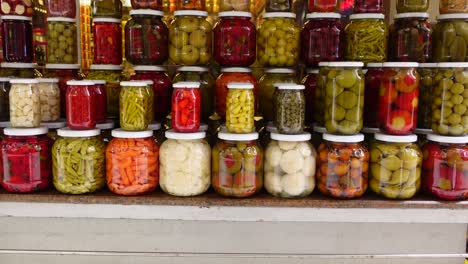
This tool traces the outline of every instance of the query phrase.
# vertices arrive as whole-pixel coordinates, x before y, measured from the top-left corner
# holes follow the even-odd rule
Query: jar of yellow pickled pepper
[[[229,133],[249,133],[253,132],[255,128],[254,124],[255,102],[253,90],[254,89],[254,85],[250,83],[228,83],[228,88],[226,114],[226,127]]]

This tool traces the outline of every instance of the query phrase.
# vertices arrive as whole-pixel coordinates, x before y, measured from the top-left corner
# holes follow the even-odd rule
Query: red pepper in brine
[[[87,80],[81,81],[71,81],[67,82],[68,87],[66,97],[66,113],[67,125],[70,129],[79,130],[83,130],[94,129],[96,125],[95,108],[95,94],[94,90],[95,83],[91,81]]]
[[[174,84],[174,90],[172,98],[172,125],[173,129],[177,132],[187,133],[192,132],[198,132],[200,125],[201,105],[200,90],[199,92],[200,83],[192,82],[179,82]]]

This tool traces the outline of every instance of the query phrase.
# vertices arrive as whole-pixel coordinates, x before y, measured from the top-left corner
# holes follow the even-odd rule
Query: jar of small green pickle
[[[119,19],[123,18],[122,17],[122,1],[120,0],[92,0],[91,2],[91,6],[92,16],[95,17],[109,17]]]
[[[434,43],[433,46],[433,58],[435,62],[463,62],[468,61],[468,14],[446,14],[438,16],[438,21],[435,27],[433,38]]]
[[[120,126],[123,130],[136,131],[146,130],[148,126],[153,120],[153,91],[152,89],[153,81],[127,81],[120,83],[121,88],[119,104],[120,106]]]
[[[119,118],[119,103],[120,87],[120,83],[123,78],[122,73],[123,67],[120,65],[91,65],[89,75],[88,73],[87,79],[92,80],[106,80],[107,110],[107,116],[111,118]]]
[[[57,120],[59,121],[49,122],[42,122],[40,125],[48,128],[48,131],[47,136],[54,141],[56,141],[58,138],[57,130],[60,129],[65,128],[66,126],[66,121],[64,120]]]
[[[434,79],[436,72],[437,67],[437,63],[420,63],[417,70],[421,77],[419,94],[418,111],[418,123],[417,127],[423,129],[430,129],[432,126],[432,116],[431,112],[432,102],[432,97],[434,85]]]
[[[100,189],[106,185],[105,158],[105,145],[101,138],[99,129],[87,130],[72,130],[65,128],[57,131],[59,137],[54,144],[52,148],[53,178],[53,183],[56,189],[60,192],[70,194],[80,194],[91,193]]]
[[[109,119],[109,120],[104,121],[106,122],[96,124],[96,128],[101,130],[101,137],[106,145],[107,144],[112,140],[112,131],[115,127],[115,123],[114,121]]]
[[[255,105],[254,92],[253,94],[254,85],[250,83],[238,83],[232,82],[227,84],[228,92],[226,102],[226,127],[228,132],[233,133],[249,133],[254,132],[255,128],[254,123]]]
[[[10,119],[9,110],[9,94],[11,85],[10,84],[10,78],[5,78],[0,77],[0,121],[7,121]]]
[[[277,86],[277,90],[274,97],[275,113],[275,123],[279,134],[299,134],[303,133],[305,125],[305,110],[306,102],[304,93],[305,87],[304,85],[290,84],[281,84]]]
[[[35,64],[31,63],[1,63],[0,66],[0,77],[19,78],[34,78],[36,74],[35,69]]]
[[[396,5],[397,13],[416,12],[427,12],[427,11],[429,7],[429,0],[398,0]]]
[[[71,18],[55,17],[49,17],[47,20],[47,63],[54,64],[74,64],[78,63],[78,51],[77,30],[76,19]]]

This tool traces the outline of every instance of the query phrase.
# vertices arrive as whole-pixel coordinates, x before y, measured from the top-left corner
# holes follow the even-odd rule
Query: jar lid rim
[[[271,132],[270,137],[273,140],[281,141],[296,142],[308,141],[311,140],[311,134],[306,132],[307,133],[297,134],[293,134],[295,135],[289,134],[282,134],[274,132]]]
[[[39,127],[33,128],[16,128],[8,127],[4,129],[4,134],[8,136],[29,136],[42,135],[47,134],[49,129],[47,127],[43,126]]]
[[[241,11],[223,11],[225,12],[220,12],[218,13],[218,17],[245,17],[250,18],[252,17],[252,13],[251,12]]]
[[[93,82],[97,85],[106,85],[107,83],[107,81],[105,80],[93,80]]]
[[[374,134],[379,133],[382,131],[378,128],[370,127],[363,127],[361,131],[362,133],[369,134]]]
[[[324,18],[339,19],[341,18],[341,14],[340,13],[332,12],[311,12],[313,13],[309,13],[306,15],[306,19],[317,19]]]
[[[446,62],[442,63],[438,63],[437,66],[439,68],[468,68],[468,62]]]
[[[62,17],[48,17],[47,20],[49,22],[64,22],[75,23],[77,20],[74,18]]]
[[[389,135],[380,133],[376,133],[378,134],[375,134],[375,139],[381,141],[397,143],[412,143],[417,142],[417,135],[412,134],[410,135]]]
[[[177,67],[177,72],[209,72],[209,68],[208,67],[194,66],[183,66],[178,68]]]
[[[155,123],[153,123],[149,124],[147,129],[153,131],[157,131],[161,129],[161,123],[157,122]]]
[[[146,87],[153,84],[153,82],[152,80],[150,84],[149,81],[149,80],[140,80],[136,81],[124,81],[120,82],[120,86],[127,87]]]
[[[39,78],[36,80],[40,83],[59,83],[59,78]]]
[[[0,77],[0,82],[11,82],[9,81],[13,78],[5,77]]]
[[[90,86],[95,85],[95,82],[91,80],[71,80],[66,82],[67,85],[78,86]]]
[[[223,67],[225,68],[221,68],[221,72],[224,73],[251,73],[252,71],[252,69],[245,67]]]
[[[354,14],[350,15],[350,20],[359,19],[385,19],[385,15],[380,13],[365,13],[361,14]]]
[[[223,132],[219,132],[218,134],[218,138],[222,140],[233,141],[249,141],[256,140],[259,138],[259,134],[257,132],[240,134],[234,133]]]
[[[153,136],[153,132],[152,130],[134,131],[127,131],[120,128],[116,129],[113,129],[111,133],[113,138],[130,138],[128,139],[135,138],[149,138]]]
[[[294,69],[290,68],[267,68],[269,69],[265,69],[265,73],[281,73],[285,74],[290,73],[295,73],[296,71]]]
[[[1,69],[2,68],[21,68],[34,69],[36,65],[37,64],[31,63],[12,63],[4,62],[0,64]]]
[[[134,65],[133,68],[136,71],[150,71],[163,72],[167,71],[165,70],[167,69],[162,66],[143,65]]]
[[[430,17],[429,13],[425,12],[406,12],[404,13],[400,13],[395,15],[395,19],[408,18],[428,18]]]
[[[370,68],[381,68],[383,67],[383,63],[367,63],[365,67]]]
[[[92,19],[92,22],[96,22],[100,23],[98,22],[109,23],[121,23],[121,19],[115,18],[101,17],[97,17]]]
[[[308,68],[306,71],[307,73],[312,74],[317,74],[319,73],[319,69],[317,68]]]
[[[158,10],[146,9],[134,9],[129,12],[129,14],[130,16],[135,15],[142,15],[159,16],[164,16],[164,12]]]
[[[96,124],[96,128],[101,129],[99,130],[104,130],[113,129],[115,126],[115,122],[112,120],[106,120],[102,123],[98,123]]]
[[[273,84],[278,88],[276,89],[283,90],[305,90],[305,86],[300,84],[290,83],[279,83],[277,84]]]
[[[313,128],[313,130],[315,133],[326,134],[327,132],[326,128],[321,126],[314,125]]]
[[[58,136],[65,137],[79,138],[86,137],[91,137],[100,135],[100,129],[80,130],[73,130],[67,127],[68,128],[62,128],[57,130],[57,132]]]
[[[23,16],[11,15],[2,15],[1,17],[0,15],[0,19],[3,20],[17,20],[28,21],[32,21],[32,17]]]
[[[468,143],[468,136],[455,137],[453,136],[444,136],[433,134],[428,134],[426,138],[430,141],[442,143],[457,144],[464,144]]]
[[[78,70],[80,69],[80,65],[78,64],[45,64],[45,68],[48,69],[63,69]]]
[[[437,20],[441,20],[456,19],[468,19],[468,14],[462,13],[454,13],[452,14],[442,14],[437,17]]]
[[[292,18],[296,19],[296,14],[292,12],[266,12],[268,13],[264,13],[263,18]]]
[[[419,67],[419,63],[415,62],[385,62],[382,67],[389,68],[395,67],[398,68],[398,67],[403,68],[415,68]]]
[[[123,66],[122,65],[110,64],[93,64],[90,66],[90,70],[122,70],[123,68]]]
[[[206,17],[208,16],[208,12],[204,11],[196,10],[176,10],[178,11],[174,11],[174,16],[197,16]]]
[[[363,142],[364,140],[364,136],[363,134],[347,135],[334,135],[325,133],[324,135],[323,133],[323,140],[329,141],[330,142],[349,143],[356,143]]]
[[[201,84],[200,82],[178,82],[173,84],[173,88],[177,88],[196,89],[200,88]]]
[[[436,68],[438,65],[438,63],[419,63],[419,68]]]
[[[58,120],[60,121],[46,122],[41,122],[41,124],[39,125],[47,127],[49,129],[58,129],[66,127],[66,121],[64,120]]]
[[[29,78],[20,78],[16,79],[10,79],[10,83],[13,84],[37,84],[39,83],[37,79]]]
[[[182,140],[191,140],[204,139],[206,136],[206,132],[202,132],[186,133],[182,133],[176,132],[173,130],[169,130],[165,132],[165,137],[169,139]]]
[[[418,128],[414,130],[414,134],[419,135],[427,135],[432,134],[432,129],[426,129]]]
[[[328,62],[328,67],[364,67],[364,63],[363,62],[355,61],[334,61],[332,62]]]
[[[246,82],[231,82],[227,83],[227,88],[230,89],[254,89],[254,85],[252,83]]]

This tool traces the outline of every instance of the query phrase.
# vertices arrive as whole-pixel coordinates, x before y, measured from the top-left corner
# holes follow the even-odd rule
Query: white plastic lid
[[[227,84],[227,88],[230,89],[254,89],[254,85],[252,83],[244,82],[231,82]]]
[[[80,69],[80,65],[78,64],[45,64],[45,68],[48,69],[56,69],[73,70],[78,70]]]
[[[208,72],[209,70],[210,69],[206,67],[194,66],[182,66],[177,69],[177,72]]]
[[[153,132],[152,130],[136,131],[126,131],[119,128],[120,129],[116,129],[112,130],[111,135],[112,133],[112,137],[119,138],[148,138],[153,136]]]
[[[463,19],[468,20],[468,14],[463,13],[459,13],[457,14],[446,14],[440,15],[436,18],[439,20],[444,20],[459,19]]]
[[[270,121],[270,123],[269,121],[266,127],[266,131],[270,133],[275,133],[277,132],[277,128],[274,123]]]
[[[37,79],[10,79],[10,83],[13,84],[37,84],[39,83]]]
[[[120,86],[127,87],[144,87],[148,86],[148,81],[122,81],[124,82],[120,82]]]
[[[48,133],[48,128],[43,126],[35,128],[5,128],[4,130],[4,134],[8,136],[28,136],[43,135]]]
[[[153,86],[154,82],[155,81],[149,80],[140,80],[137,82],[143,82],[147,84],[147,86]]]
[[[123,70],[123,66],[119,65],[107,64],[102,64],[96,65],[98,64],[94,64],[90,66],[90,70],[119,70],[119,71]]]
[[[408,12],[406,13],[400,13],[396,15],[395,14],[395,19],[408,18],[429,18],[429,13],[421,12]]]
[[[252,69],[244,67],[225,67],[227,68],[222,68],[221,71],[223,73],[251,73],[252,71]]]
[[[95,82],[91,80],[71,80],[66,82],[67,85],[80,86],[90,86],[95,85]]]
[[[313,129],[314,132],[317,133],[322,134],[326,134],[327,132],[326,128],[324,127],[318,126],[314,126]]]
[[[271,133],[270,138],[271,136],[271,139],[279,141],[296,142],[300,142],[307,141],[311,140],[311,134],[309,133],[298,134],[294,135],[290,135],[275,133]]]
[[[399,136],[393,135],[389,135],[378,133],[379,134],[375,134],[375,139],[381,141],[397,143],[410,143],[417,142],[417,135],[412,134],[410,135]]]
[[[218,134],[218,138],[222,140],[233,141],[249,141],[256,140],[259,138],[259,134],[257,132],[241,134],[237,134],[225,132],[219,132]]]
[[[40,83],[59,83],[59,79],[57,78],[39,78],[36,80]]]
[[[8,121],[1,121],[0,124],[0,128],[3,128],[10,127],[11,123]]]
[[[279,84],[275,84],[278,89],[281,90],[305,90],[305,86],[303,85],[296,84],[290,83],[291,84],[285,83],[281,83]]]
[[[383,63],[367,63],[366,66],[368,68],[381,68],[383,67]]]
[[[455,144],[467,144],[468,142],[468,136],[457,137],[445,136],[441,136],[433,134],[428,134],[427,137],[428,140],[431,141],[442,143]]]
[[[76,19],[72,18],[64,17],[48,17],[47,20],[49,22],[63,22],[72,23],[76,23]]]
[[[364,13],[362,14],[354,14],[350,16],[351,21],[352,20],[365,19],[385,19],[385,15],[380,13]]]
[[[305,71],[309,74],[318,74],[319,73],[319,69],[315,68],[310,68]]]
[[[329,62],[319,62],[318,66],[321,67],[328,67],[329,66]]]
[[[0,17],[2,21],[3,20],[15,20],[28,21],[32,21],[32,17],[23,16],[7,15],[3,15]]]
[[[330,67],[364,67],[364,63],[363,62],[351,61],[337,61],[333,62],[329,62],[328,65]]]
[[[62,137],[80,138],[85,137],[91,137],[100,135],[100,129],[82,130],[72,130],[68,128],[62,128],[57,130],[57,134]]]
[[[1,63],[0,66],[2,68],[16,68],[27,69],[31,69],[35,68],[36,64],[32,63]]]
[[[202,123],[201,125],[200,123],[200,126],[199,131],[203,132],[207,132],[209,128],[207,124]]]
[[[106,120],[105,122],[96,124],[96,128],[101,130],[105,130],[114,129],[115,125],[115,122],[112,120]]]
[[[119,23],[119,24],[121,23],[121,19],[113,18],[109,18],[100,17],[96,18],[93,18],[92,22],[97,23],[101,22],[102,23]],[[132,12],[131,10],[130,12]]]
[[[367,127],[363,127],[361,131],[362,133],[369,134],[374,134],[379,133],[381,132],[379,128],[373,128]]]
[[[107,83],[107,81],[103,80],[94,80],[92,81],[96,84],[94,85],[106,85]]]
[[[438,63],[419,63],[419,68],[436,68],[438,65]]]
[[[424,129],[418,128],[414,130],[414,134],[419,135],[427,135],[432,134],[432,129]]]
[[[270,68],[265,70],[265,73],[270,73],[287,74],[291,74],[297,72],[293,69],[289,68]]]
[[[199,82],[176,82],[178,83],[174,83],[173,86],[174,89],[181,89],[179,88],[186,89],[196,89],[200,88],[201,83]]]
[[[164,72],[167,70],[164,67],[158,66],[139,65],[138,65],[137,65],[133,67],[134,71],[151,71],[160,72]]]
[[[323,134],[323,139],[330,142],[349,143],[356,143],[364,141],[364,135],[362,134],[351,135],[349,136],[339,135],[325,134],[327,133]]]
[[[191,140],[204,139],[206,136],[206,132],[202,132],[186,133],[179,133],[172,130],[170,130],[165,132],[165,137],[169,139],[182,140]]]
[[[442,63],[438,63],[437,66],[439,68],[468,68],[468,62],[446,62]]]
[[[157,131],[161,129],[161,123],[152,123],[148,125],[148,130],[155,131]]]
[[[246,17],[250,18],[252,17],[252,13],[243,11],[225,11],[227,12],[222,12],[218,13],[218,17]]]
[[[11,78],[5,77],[0,77],[0,82],[10,82]]]
[[[204,11],[194,10],[176,10],[178,11],[174,11],[174,16],[195,16],[206,17],[208,16],[208,12]]]
[[[291,18],[296,19],[296,14],[291,12],[266,12],[268,13],[264,13],[263,18]]]
[[[312,12],[314,13],[309,13],[306,15],[306,19],[341,19],[341,15],[340,13],[326,12]]]
[[[133,9],[135,10],[131,10],[129,13],[130,16],[137,15],[141,15],[158,16],[164,16],[164,13],[162,11],[147,9]]]
[[[63,121],[49,122],[43,122],[42,121],[41,126],[44,126],[48,128],[49,129],[58,129],[66,127],[66,123],[63,119]]]
[[[413,62],[385,62],[382,67],[387,68],[415,68],[419,67],[419,63]]]

